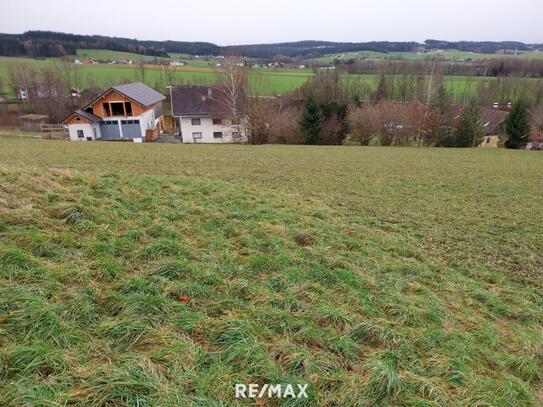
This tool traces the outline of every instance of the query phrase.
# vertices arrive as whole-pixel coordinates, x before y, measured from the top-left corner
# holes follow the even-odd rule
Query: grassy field
[[[324,63],[330,63],[337,58],[341,59],[360,58],[393,59],[405,59],[418,60],[436,57],[441,57],[451,61],[457,59],[462,60],[467,59],[478,60],[500,58],[538,59],[543,59],[543,52],[529,53],[520,53],[516,55],[484,54],[454,50],[446,50],[438,52],[417,53],[411,52],[394,52],[386,53],[370,51],[360,51],[326,55],[312,60]]]
[[[251,70],[250,77],[253,92],[262,95],[284,94],[298,88],[314,75],[313,71],[309,69],[285,69],[257,68]],[[123,65],[95,64],[97,65],[79,65],[81,79],[83,83],[83,87],[88,86],[90,77],[95,85],[105,88],[120,83],[141,80],[137,66]],[[214,84],[218,78],[216,67],[204,66],[210,62],[191,60],[187,66],[173,68],[173,78],[178,83],[201,84]],[[469,76],[445,76],[445,82],[446,86],[452,94],[455,102],[462,103],[477,92],[478,84],[491,84],[497,78],[485,78]],[[59,61],[55,57],[42,60],[23,58],[0,57],[0,92],[11,94],[8,84],[8,67],[13,66],[26,66],[37,69],[53,65]],[[498,99],[503,102],[514,100],[520,95],[525,96],[530,103],[535,99],[541,79],[524,78],[519,80],[519,86],[515,89],[504,88]],[[145,69],[145,83],[160,90],[166,82],[170,83],[163,70],[153,65],[147,65]],[[370,92],[376,89],[379,79],[378,75],[369,74],[355,75],[343,74],[342,78],[346,81],[357,81],[362,84],[367,85]],[[123,53],[101,50],[78,50],[78,56],[88,55],[94,57],[120,59]]]
[[[495,150],[277,146],[199,146],[113,143],[75,143],[0,138],[0,406],[219,406],[256,405],[234,399],[234,383],[308,383],[309,400],[264,400],[263,406],[536,406],[542,404],[543,318],[542,224],[543,162],[539,152]]]
[[[77,49],[76,57],[80,59],[85,58],[97,59],[110,60],[116,60],[117,62],[122,59],[131,60],[135,62],[142,61],[155,61],[156,57],[126,52],[100,49]],[[168,58],[157,58],[160,60],[165,60]]]

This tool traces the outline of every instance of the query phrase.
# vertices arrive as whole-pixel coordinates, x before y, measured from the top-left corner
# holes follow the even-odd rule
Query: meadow
[[[187,60],[188,66],[169,68],[167,74],[163,68],[151,64],[152,57],[146,57],[149,64],[145,66],[145,83],[161,90],[167,83],[186,84],[214,84],[218,79],[218,72],[213,62],[193,59]],[[260,95],[281,95],[299,88],[315,74],[312,69],[252,68],[249,75],[252,93]],[[138,67],[133,65],[94,64],[96,65],[78,65],[82,87],[97,86],[104,88],[125,82],[141,81],[141,75]],[[451,93],[455,103],[463,103],[478,92],[478,86],[488,86],[498,80],[494,78],[469,76],[444,76],[444,84]],[[49,58],[41,60],[24,58],[0,57],[0,91],[14,97],[9,85],[8,67],[25,66],[36,69],[53,66],[60,61],[56,58]],[[530,103],[537,99],[541,80],[532,78],[520,78],[515,86],[504,85],[497,91],[496,98],[502,102],[507,102],[523,96]],[[376,90],[379,82],[379,75],[369,74],[340,74],[344,82],[356,82],[366,87],[366,94]],[[135,62],[138,56],[134,54],[102,50],[78,50],[78,57],[88,56],[93,58],[118,59],[132,58]],[[395,75],[389,75],[390,80]]]
[[[341,59],[360,58],[387,59],[399,59],[418,60],[429,59],[435,57],[439,57],[450,61],[467,59],[480,60],[500,58],[537,59],[543,59],[543,52],[534,52],[520,53],[516,55],[486,54],[455,50],[442,50],[422,53],[414,52],[391,52],[387,53],[371,51],[359,51],[325,55],[321,57],[312,60],[324,63],[331,63],[337,58]]]
[[[543,163],[540,152],[474,149],[352,147],[163,145],[95,142],[85,143],[0,138],[0,406],[248,406],[256,403],[234,399],[234,383],[307,383],[309,399],[263,400],[262,406],[538,406],[543,402],[543,290],[542,223]]]

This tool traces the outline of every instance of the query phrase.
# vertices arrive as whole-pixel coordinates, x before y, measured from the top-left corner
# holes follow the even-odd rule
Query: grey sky
[[[309,39],[353,42],[379,40],[402,41],[414,40],[419,41],[430,38],[448,40],[514,40],[536,43],[543,43],[543,0],[457,0],[451,1],[429,0],[376,0],[366,1],[344,0],[226,0],[220,1],[200,0],[0,0],[0,32],[18,33],[29,30],[50,30],[83,34],[98,34],[141,39],[195,41],[207,41],[223,45],[293,41]]]

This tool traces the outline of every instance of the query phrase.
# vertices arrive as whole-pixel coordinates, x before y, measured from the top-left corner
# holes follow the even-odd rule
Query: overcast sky
[[[218,1],[198,0],[0,0],[0,32],[19,33],[29,30],[50,30],[82,34],[97,34],[142,39],[192,41],[207,41],[222,45],[281,42],[311,39],[320,40],[362,42],[376,40],[405,41],[422,41],[426,39],[461,40],[512,40],[535,43],[543,43],[543,0],[456,0],[452,1],[424,0],[226,0]]]

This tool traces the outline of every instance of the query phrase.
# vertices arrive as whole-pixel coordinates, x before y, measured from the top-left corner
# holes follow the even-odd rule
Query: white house
[[[223,93],[218,87],[198,86],[176,86],[171,88],[171,110],[178,123],[183,143],[233,143],[246,141],[245,129],[244,125],[246,118],[243,112],[243,97],[239,94],[237,106],[237,114],[233,115],[223,97]]]
[[[151,88],[141,83],[133,83],[115,86],[107,90],[84,107],[76,110],[61,123],[67,125],[71,141],[116,140],[122,140],[149,141],[154,139],[163,127],[162,101],[167,98]]]

